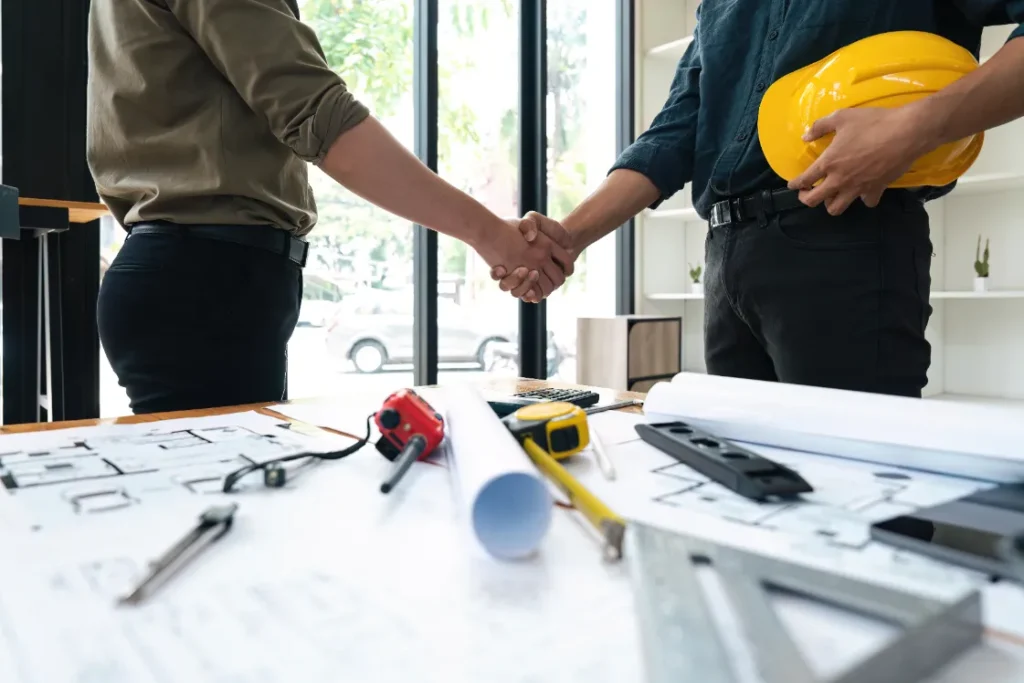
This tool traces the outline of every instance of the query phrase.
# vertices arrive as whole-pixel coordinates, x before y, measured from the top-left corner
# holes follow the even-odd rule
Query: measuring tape
[[[584,410],[570,403],[556,402],[546,402],[520,408],[502,420],[521,444],[528,440],[545,451],[548,455],[558,461],[562,461],[583,451],[589,444],[590,439],[587,415]]]

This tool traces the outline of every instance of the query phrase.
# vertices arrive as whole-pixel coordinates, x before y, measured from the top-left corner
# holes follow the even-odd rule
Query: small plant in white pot
[[[702,266],[698,264],[697,266],[691,266],[689,270],[689,274],[692,282],[691,287],[691,292],[695,294],[703,294],[703,286],[700,280],[702,272]]]
[[[976,250],[976,256],[974,266],[976,274],[974,281],[974,290],[978,292],[983,292],[988,291],[989,261],[989,241],[986,239],[983,253],[981,247],[981,237],[979,234]]]

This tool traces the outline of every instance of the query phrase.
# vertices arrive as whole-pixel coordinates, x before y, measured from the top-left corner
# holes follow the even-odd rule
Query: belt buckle
[[[289,259],[296,263],[303,268],[306,266],[309,244],[307,241],[292,237],[289,240],[289,251],[288,255]]]
[[[742,200],[739,198],[734,198],[729,200],[728,201],[732,220],[738,223],[743,223],[747,219],[742,209]]]
[[[716,228],[731,222],[731,214],[728,201],[724,201],[714,204],[711,208],[709,222],[711,228]]]

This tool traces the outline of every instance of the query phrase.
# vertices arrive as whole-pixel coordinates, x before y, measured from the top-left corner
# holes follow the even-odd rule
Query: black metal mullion
[[[519,211],[524,214],[530,211],[547,212],[547,153],[545,104],[547,95],[547,41],[546,0],[520,0],[519,137]],[[547,344],[546,303],[532,304],[519,302],[519,373],[521,377],[547,379]]]
[[[414,52],[414,79],[415,151],[420,160],[436,173],[438,166],[438,0],[415,0]],[[438,373],[438,233],[416,224],[414,231],[414,377],[416,385],[432,385],[437,383]]]
[[[617,42],[616,59],[616,92],[617,114],[616,149],[619,154],[635,140],[635,0],[617,0],[616,9]],[[616,314],[621,315],[635,314],[636,252],[636,238],[635,221],[631,219],[616,231]]]

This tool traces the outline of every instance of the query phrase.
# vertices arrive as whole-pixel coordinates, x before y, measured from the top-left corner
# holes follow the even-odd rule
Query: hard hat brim
[[[802,139],[806,131],[800,124],[799,119],[792,110],[792,103],[796,101],[798,92],[806,82],[806,74],[817,65],[810,65],[786,75],[774,82],[766,91],[759,106],[758,125],[758,136],[761,147],[769,166],[784,180],[789,182],[805,171],[816,159],[809,145]]]

